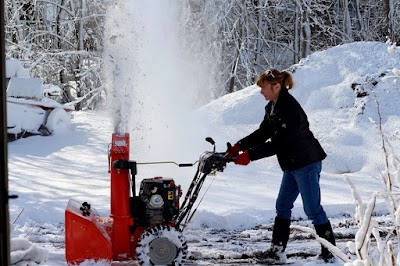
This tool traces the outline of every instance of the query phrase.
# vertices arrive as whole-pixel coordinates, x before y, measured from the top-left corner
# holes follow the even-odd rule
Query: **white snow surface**
[[[9,82],[7,89],[7,96],[10,97],[20,98],[21,97],[28,98],[41,99],[44,97],[44,93],[43,80],[40,78],[18,78],[12,77]]]
[[[329,217],[345,215],[355,217],[355,207],[351,189],[345,178],[350,178],[363,202],[368,202],[374,192],[384,190],[380,176],[385,169],[385,158],[382,148],[382,138],[378,127],[380,118],[387,145],[391,145],[389,152],[396,154],[400,149],[400,97],[397,71],[400,67],[400,57],[398,48],[384,43],[372,42],[360,42],[339,46],[313,54],[292,68],[296,87],[292,93],[305,109],[314,135],[319,139],[328,156],[323,162],[321,178],[322,203]],[[104,217],[109,216],[110,184],[108,169],[108,148],[114,128],[113,115],[109,109],[96,112],[75,112],[71,127],[48,137],[35,136],[9,143],[9,193],[20,197],[10,202],[10,216],[12,243],[20,253],[11,253],[13,261],[20,259],[21,265],[66,265],[63,244],[64,211],[69,199],[90,203]],[[175,161],[179,163],[193,163],[203,151],[213,149],[204,139],[209,136],[217,142],[217,151],[225,151],[227,141],[234,143],[257,128],[263,117],[266,103],[256,86],[251,86],[220,98],[196,110],[178,113],[173,124],[167,116],[171,112],[161,112],[153,115],[144,128],[136,128],[131,124],[131,159],[139,162],[160,161]],[[204,184],[200,198],[206,193],[189,228],[250,229],[257,225],[270,224],[275,216],[275,201],[279,189],[282,173],[275,156],[253,162],[247,166],[229,164],[223,172],[208,178]],[[138,169],[137,186],[141,179],[157,176],[172,177],[186,191],[195,172],[196,168],[179,168],[174,165],[140,165]],[[299,196],[293,211],[293,218],[306,218]],[[378,202],[377,212],[388,213],[384,200]],[[101,262],[87,261],[84,265],[105,265]],[[364,97],[355,96],[361,91],[368,95]],[[172,94],[169,100],[179,106]],[[380,108],[380,117],[377,112],[377,101]]]
[[[30,77],[29,70],[24,68],[20,60],[16,59],[6,59],[6,78],[17,77],[24,78],[28,78]]]

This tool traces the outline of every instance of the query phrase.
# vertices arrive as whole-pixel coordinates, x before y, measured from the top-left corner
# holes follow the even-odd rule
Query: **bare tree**
[[[253,84],[256,76],[267,68],[286,69],[315,51],[353,41],[384,41],[387,36],[394,42],[399,38],[398,15],[400,8],[400,1],[386,0],[384,6],[380,0],[314,0],[203,0],[182,0],[181,33],[182,45],[188,58],[187,66],[193,72],[198,71],[195,82],[208,89],[210,93],[198,95],[203,103],[219,97],[224,94],[236,91]],[[30,69],[33,76],[41,77],[47,82],[62,86],[71,85],[77,92],[77,109],[94,108],[101,102],[105,93],[101,71],[103,60],[104,18],[110,0],[5,0],[7,56],[22,59]],[[60,81],[60,72],[64,78]]]
[[[63,71],[67,73],[69,77],[68,81],[73,83],[74,90],[78,92],[77,109],[92,108],[96,105],[95,100],[89,94],[95,91],[98,96],[102,93],[95,89],[102,86],[102,82],[99,70],[101,66],[103,21],[107,6],[102,1],[88,0],[58,0],[54,1],[38,0],[34,2],[26,0],[7,0],[5,4],[7,17],[6,36],[7,56],[9,57],[21,59],[30,70],[32,76],[43,78],[46,83],[50,83],[64,87],[59,75]]]

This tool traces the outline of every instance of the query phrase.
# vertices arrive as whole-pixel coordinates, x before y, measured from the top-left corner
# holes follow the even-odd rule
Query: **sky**
[[[322,204],[329,218],[344,217],[354,218],[356,214],[354,200],[347,178],[353,183],[362,201],[367,204],[374,193],[385,191],[381,176],[385,174],[385,154],[382,148],[382,131],[384,136],[394,184],[398,184],[400,177],[395,157],[400,148],[400,123],[398,73],[400,58],[399,49],[386,43],[372,42],[359,42],[339,46],[315,53],[290,68],[295,82],[295,89],[291,92],[307,113],[311,129],[324,148],[328,156],[323,162],[321,181]],[[23,258],[24,263],[34,260],[42,261],[41,265],[66,265],[63,244],[64,211],[69,200],[88,201],[104,217],[109,216],[110,196],[108,165],[108,146],[116,126],[114,106],[98,111],[74,111],[69,127],[64,127],[48,137],[34,136],[9,143],[9,192],[19,198],[10,201],[10,217],[13,259]],[[180,163],[194,163],[203,151],[212,150],[212,146],[204,140],[207,136],[215,139],[217,151],[225,151],[227,142],[234,143],[257,128],[263,117],[264,107],[267,103],[256,86],[251,86],[222,97],[193,110],[177,113],[172,121],[169,112],[159,112],[143,127],[128,126],[131,137],[130,159],[140,162],[174,161]],[[223,172],[207,178],[199,197],[203,198],[189,228],[194,229],[207,228],[233,230],[248,230],[260,225],[271,224],[275,214],[274,206],[282,174],[275,156],[241,166],[230,163]],[[186,191],[195,173],[196,167],[180,168],[173,164],[138,166],[137,187],[141,179],[157,176],[172,177]],[[306,219],[300,197],[293,208],[293,219]],[[375,213],[388,214],[388,208],[383,198],[378,197]],[[169,101],[178,104],[172,94]],[[88,261],[85,265],[101,265]],[[151,101],[157,102],[156,95]]]

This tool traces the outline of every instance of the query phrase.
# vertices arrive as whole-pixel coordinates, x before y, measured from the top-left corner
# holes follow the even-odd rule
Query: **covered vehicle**
[[[45,92],[43,80],[39,78],[31,78],[18,60],[6,60],[7,96],[7,130],[9,142],[21,138],[34,135],[41,135],[46,136],[50,135],[62,127],[69,126],[71,119],[71,114],[75,107],[61,104],[55,100],[45,96]]]

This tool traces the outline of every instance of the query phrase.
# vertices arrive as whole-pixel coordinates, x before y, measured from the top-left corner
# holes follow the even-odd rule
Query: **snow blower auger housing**
[[[65,213],[65,244],[67,265],[79,264],[88,259],[97,261],[104,260],[110,262],[121,261],[125,262],[137,260],[138,265],[182,265],[186,259],[188,250],[183,230],[194,214],[192,209],[204,181],[207,175],[224,170],[226,163],[233,160],[225,158],[225,153],[215,153],[215,143],[210,137],[205,139],[214,145],[214,152],[205,152],[196,163],[184,164],[178,164],[174,162],[162,162],[140,163],[129,160],[129,134],[121,134],[113,133],[109,156],[109,170],[111,178],[111,212],[109,217],[100,217],[98,212],[87,202],[81,203],[75,200],[69,200]],[[197,171],[181,205],[179,203],[182,193],[181,187],[171,178],[158,177],[143,179],[137,196],[135,189],[135,179],[138,164],[174,163],[180,167],[193,166],[198,162]]]

